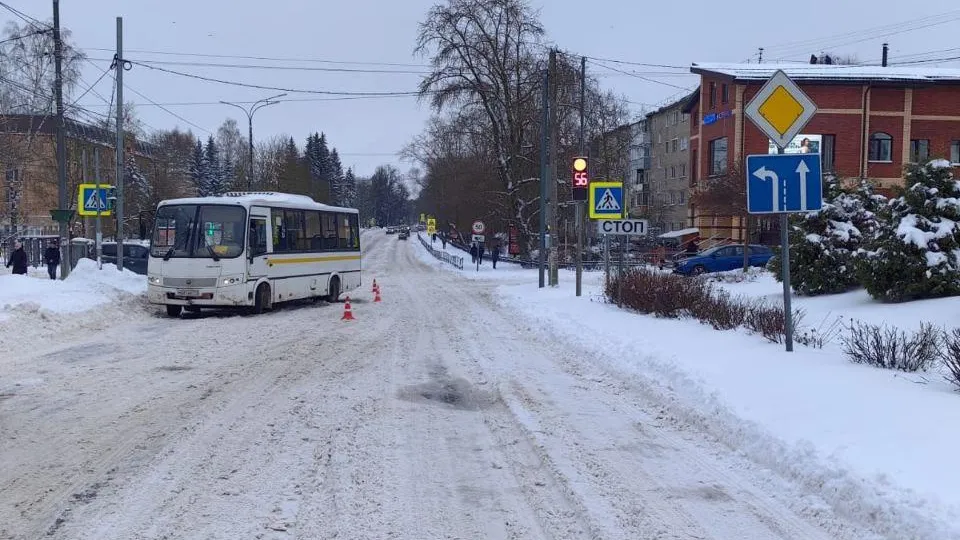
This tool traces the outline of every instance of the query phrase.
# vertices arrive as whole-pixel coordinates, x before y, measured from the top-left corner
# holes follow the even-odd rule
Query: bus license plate
[[[181,297],[199,297],[201,292],[197,289],[177,289],[176,294]]]

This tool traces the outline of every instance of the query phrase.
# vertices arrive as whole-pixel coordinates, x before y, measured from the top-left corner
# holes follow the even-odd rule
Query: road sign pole
[[[791,302],[791,293],[790,252],[789,233],[788,229],[789,225],[789,218],[786,212],[780,214],[782,265],[783,298],[785,321],[785,346],[787,352],[793,352],[793,318]],[[778,145],[778,154],[784,154],[784,148]]]
[[[610,280],[610,235],[604,235],[603,239],[604,261],[605,284],[608,288]]]
[[[102,269],[102,229],[101,208],[100,201],[98,200],[95,225],[95,250],[98,269]],[[101,196],[99,147],[94,146],[94,179],[96,186],[97,199]]]

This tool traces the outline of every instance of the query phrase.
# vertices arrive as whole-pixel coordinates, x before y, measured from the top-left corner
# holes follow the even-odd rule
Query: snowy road
[[[492,299],[492,286],[424,266],[413,252],[418,246],[373,232],[364,236],[365,291],[354,298],[355,322],[340,322],[341,305],[313,304],[284,308],[261,317],[213,316],[181,320],[166,320],[141,307],[101,334],[77,328],[60,344],[32,345],[13,362],[0,362],[0,539],[206,538],[325,539],[547,538],[772,540],[783,539],[874,538],[834,516],[828,507],[676,419],[649,387],[605,373],[590,360],[597,352],[580,349],[559,336],[537,333]],[[374,304],[366,291],[373,276],[382,286],[384,303]]]

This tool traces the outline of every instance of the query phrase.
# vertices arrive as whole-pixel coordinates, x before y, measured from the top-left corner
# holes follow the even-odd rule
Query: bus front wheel
[[[261,314],[271,308],[270,289],[269,285],[264,283],[258,286],[255,295],[255,303],[253,309],[253,314]]]

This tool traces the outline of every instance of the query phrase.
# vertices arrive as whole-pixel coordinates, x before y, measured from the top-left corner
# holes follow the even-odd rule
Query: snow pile
[[[144,295],[147,287],[146,277],[127,270],[120,272],[113,266],[106,266],[101,270],[97,268],[96,262],[89,259],[82,259],[66,280],[50,280],[44,273],[42,277],[15,275],[0,275],[0,321],[9,318],[13,312],[21,311],[33,312],[40,311],[57,314],[79,313],[123,298],[130,295]]]

